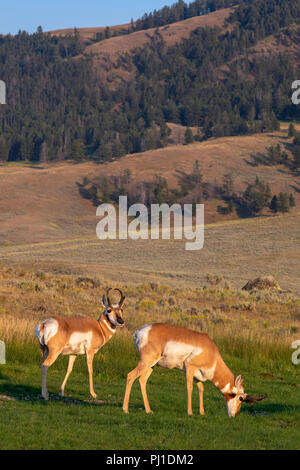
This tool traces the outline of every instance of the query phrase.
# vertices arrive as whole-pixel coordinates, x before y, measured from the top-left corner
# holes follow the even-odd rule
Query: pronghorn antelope
[[[41,369],[42,379],[42,397],[47,401],[49,397],[46,382],[48,368],[52,365],[60,354],[65,355],[69,355],[69,361],[66,375],[60,389],[60,393],[63,397],[66,383],[72,371],[75,360],[78,355],[86,354],[89,377],[89,386],[92,397],[96,398],[93,385],[93,360],[95,353],[111,339],[115,332],[117,327],[124,325],[123,314],[123,306],[125,297],[120,289],[113,289],[120,293],[121,296],[119,304],[112,304],[109,298],[110,287],[102,298],[104,310],[98,320],[85,317],[75,317],[71,318],[57,317],[53,317],[45,320],[36,326],[35,330],[35,334],[40,344],[40,347],[43,357]]]
[[[139,378],[140,386],[144,402],[146,413],[151,413],[146,390],[146,383],[152,372],[152,367],[156,364],[170,369],[177,368],[185,372],[187,384],[187,402],[188,414],[192,416],[192,398],[193,380],[195,380],[199,391],[200,407],[200,414],[204,415],[203,396],[204,387],[202,382],[209,380],[221,391],[225,400],[229,417],[237,416],[243,402],[252,403],[261,400],[267,396],[251,397],[244,392],[242,375],[235,377],[223,360],[216,345],[207,334],[196,332],[182,327],[158,323],[145,325],[134,333],[134,343],[140,355],[140,360],[136,368],[128,373],[123,406],[123,411],[127,414],[131,389],[135,380]]]

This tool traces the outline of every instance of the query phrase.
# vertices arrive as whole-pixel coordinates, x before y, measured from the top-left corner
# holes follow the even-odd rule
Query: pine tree
[[[232,199],[229,199],[227,203],[227,213],[229,214],[233,212],[234,208],[234,204]]]
[[[293,123],[290,123],[288,130],[288,137],[294,137],[296,135],[296,131],[295,127]]]
[[[295,201],[294,197],[292,193],[290,193],[289,198],[289,206],[291,207],[295,207],[296,204]]]
[[[188,127],[185,132],[185,142],[184,140],[185,145],[187,145],[193,142],[194,141],[194,137],[191,129]]]
[[[7,161],[8,159],[8,149],[5,141],[6,140],[1,137],[0,140],[0,161]]]
[[[64,155],[63,152],[62,147],[59,147],[58,151],[57,152],[57,157],[56,157],[58,161],[62,161],[64,159]]]
[[[244,207],[250,215],[255,215],[260,212],[261,212],[263,208],[269,206],[269,202],[271,198],[270,186],[259,179],[257,175],[254,184],[248,184],[247,188],[243,194],[243,198],[242,199]]]
[[[40,162],[47,162],[48,158],[48,146],[46,142],[47,141],[43,141],[40,148],[39,159]]]
[[[294,155],[293,153],[294,161],[294,165],[296,169],[300,168],[300,145],[296,145],[294,148]]]
[[[80,140],[77,139],[72,142],[72,157],[75,161],[80,162],[84,160],[85,156],[84,150],[84,146]]]
[[[278,211],[282,213],[285,213],[289,211],[289,201],[288,196],[286,193],[280,192],[278,199]]]
[[[276,195],[274,195],[272,199],[269,207],[270,209],[273,213],[277,213],[278,211],[278,199]]]
[[[231,173],[226,173],[228,174],[224,174],[223,178],[223,182],[222,187],[223,198],[228,199],[230,199],[232,195],[234,189],[233,178]]]

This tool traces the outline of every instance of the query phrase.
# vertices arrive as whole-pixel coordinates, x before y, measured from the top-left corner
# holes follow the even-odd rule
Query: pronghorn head
[[[244,391],[243,383],[243,379],[240,375],[235,378],[234,386],[233,386],[231,391],[223,393],[226,403],[229,417],[235,417],[239,413],[241,406],[243,402],[248,403],[252,405],[256,402],[261,400],[267,397],[267,395],[260,396],[256,397],[248,395]]]
[[[106,295],[107,296],[103,295],[102,300],[103,305],[105,309],[104,314],[108,319],[111,324],[116,327],[117,326],[124,326],[123,313],[123,306],[125,299],[125,297],[120,289],[117,288],[113,290],[117,290],[120,294],[120,300],[118,304],[112,304],[109,297],[109,293],[112,289],[110,288],[106,290]]]

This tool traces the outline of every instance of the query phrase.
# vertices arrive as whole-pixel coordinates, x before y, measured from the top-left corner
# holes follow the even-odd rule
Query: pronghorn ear
[[[103,295],[102,299],[102,303],[105,308],[108,308],[109,306],[109,305],[106,299],[105,295]]]
[[[235,380],[235,385],[237,388],[241,387],[243,383],[243,379],[241,375],[238,375]]]

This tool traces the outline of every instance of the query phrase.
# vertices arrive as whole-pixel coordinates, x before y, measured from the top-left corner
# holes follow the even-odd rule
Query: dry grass
[[[157,28],[143,30],[120,36],[110,38],[95,43],[92,41],[97,31],[102,31],[106,28],[101,27],[97,28],[79,28],[78,31],[86,46],[82,54],[75,57],[75,59],[80,58],[84,55],[91,55],[93,58],[93,65],[94,71],[98,76],[101,81],[107,81],[113,89],[119,82],[128,81],[133,77],[134,71],[134,67],[130,68],[119,61],[119,58],[127,54],[131,54],[135,48],[149,44],[157,29],[158,29],[168,47],[184,41],[182,40],[190,36],[191,32],[199,27],[213,27],[218,26],[224,31],[229,29],[230,25],[224,25],[224,21],[229,17],[234,8],[228,8],[213,12],[207,15],[195,17]],[[52,31],[51,34],[58,34],[63,35],[72,33],[73,29]],[[119,30],[123,28],[127,29],[129,25],[112,26],[110,30]]]
[[[192,31],[200,27],[213,27],[217,26],[221,28],[224,24],[225,19],[227,19],[232,12],[234,8],[228,8],[213,12],[207,15],[187,19],[179,22],[157,28],[168,46],[174,45],[189,37]],[[85,53],[92,53],[101,56],[105,55],[109,56],[111,61],[117,59],[119,55],[123,55],[130,52],[137,47],[141,47],[145,44],[150,42],[150,38],[155,34],[156,28],[149,29],[135,32],[128,35],[110,38],[91,45],[85,49]]]
[[[3,246],[0,251],[0,258],[3,266],[23,266],[27,269],[43,270],[56,273],[66,273],[80,275],[103,276],[112,283],[124,283],[156,282],[184,288],[203,286],[206,282],[206,274],[210,273],[216,276],[222,276],[236,288],[241,288],[250,279],[265,275],[273,275],[283,289],[299,295],[300,274],[299,270],[300,254],[300,213],[295,213],[283,216],[275,216],[220,222],[205,226],[205,238],[203,250],[197,251],[185,251],[185,240],[115,240],[99,241],[95,235],[68,240],[11,246]],[[93,232],[97,222],[95,216]]]
[[[81,38],[84,42],[88,42],[90,40],[94,39],[96,33],[99,32],[104,32],[106,28],[106,26],[103,26],[99,27],[95,27],[77,28],[77,30]],[[74,28],[66,28],[62,29],[53,30],[46,32],[51,35],[64,36],[69,35],[74,33]],[[110,26],[110,30],[113,31],[118,31],[124,29],[128,29],[131,25],[132,24],[129,23],[125,24]]]
[[[210,140],[185,146],[175,145],[162,149],[148,151],[140,154],[128,155],[119,160],[100,165],[90,162],[80,164],[66,163],[36,165],[10,164],[0,167],[0,245],[21,244],[67,239],[94,234],[97,222],[95,210],[91,203],[80,196],[76,182],[81,182],[85,175],[92,179],[101,174],[117,175],[130,168],[134,180],[150,181],[156,172],[168,180],[169,185],[173,187],[179,183],[176,171],[190,172],[196,159],[199,160],[205,181],[221,184],[224,173],[232,172],[236,189],[244,189],[247,182],[253,181],[256,175],[270,184],[272,192],[293,192],[297,205],[300,204],[299,178],[281,166],[251,166],[251,155],[265,151],[266,147],[280,143],[285,146],[292,142],[287,137],[287,129],[282,126],[283,130],[277,133],[263,134],[241,137],[229,137]],[[205,224],[237,217],[233,214],[224,216],[217,212],[217,206],[223,203],[219,200],[210,200],[205,207]]]
[[[244,338],[245,343],[261,342],[266,346],[275,341],[277,345],[290,345],[293,339],[298,339],[300,328],[300,300],[291,294],[271,290],[253,293],[226,288],[223,280],[216,286],[211,279],[207,285],[197,289],[182,289],[156,283],[128,284],[120,286],[126,291],[126,324],[124,340],[131,342],[131,334],[143,324],[151,322],[164,322],[176,324],[207,332],[222,342],[226,338],[230,338],[230,348],[234,347],[235,338]],[[30,343],[35,344],[34,327],[40,320],[56,315],[71,316],[80,315],[98,318],[102,311],[101,296],[109,282],[98,276],[53,275],[48,273],[8,268],[1,270],[0,293],[0,338],[10,344],[16,342],[20,345]]]

